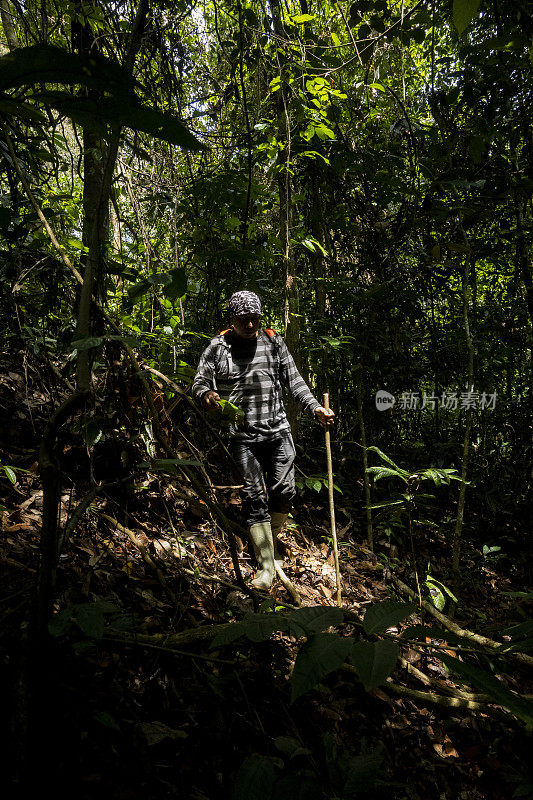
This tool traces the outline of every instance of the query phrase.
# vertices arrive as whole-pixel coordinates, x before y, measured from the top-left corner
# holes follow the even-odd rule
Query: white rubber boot
[[[263,522],[252,525],[249,530],[250,537],[259,567],[258,573],[252,582],[252,586],[257,589],[268,590],[271,588],[275,575],[274,552],[272,533],[270,522]]]
[[[271,515],[271,526],[274,550],[274,557],[276,562],[280,567],[284,567],[284,560],[279,552],[278,544],[278,540],[277,538],[283,527],[288,516],[288,513],[274,512]]]

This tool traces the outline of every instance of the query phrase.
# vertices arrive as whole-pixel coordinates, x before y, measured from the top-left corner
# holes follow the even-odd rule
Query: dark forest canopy
[[[439,715],[429,749],[438,753],[454,724],[444,700],[454,696],[480,741],[466,738],[457,758],[479,746],[479,775],[506,759],[502,743],[512,730],[514,759],[506,772],[483,784],[472,765],[466,780],[472,798],[531,796],[533,781],[521,760],[524,730],[531,727],[531,556],[530,535],[533,480],[533,16],[526,0],[423,0],[152,2],[0,2],[0,314],[2,323],[0,481],[6,564],[23,562],[37,579],[20,587],[6,566],[6,628],[0,642],[6,685],[22,686],[11,705],[14,776],[21,781],[53,701],[67,728],[81,726],[90,741],[102,739],[56,760],[57,773],[79,758],[81,774],[97,774],[111,792],[112,757],[97,765],[101,752],[115,749],[130,765],[137,761],[140,731],[150,752],[131,785],[154,785],[152,796],[269,797],[327,797],[388,796],[418,798],[389,750],[381,750],[385,690],[390,689],[392,727],[420,726],[420,707]],[[328,391],[337,416],[333,445],[345,617],[335,606],[335,577],[320,571],[330,554],[326,467],[321,430],[288,406],[299,453],[299,501],[287,542],[293,553],[290,573],[305,608],[279,611],[295,599],[282,588],[260,617],[242,617],[258,609],[234,572],[242,547],[235,479],[216,430],[216,415],[204,418],[190,398],[190,387],[202,348],[227,322],[226,301],[243,287],[262,297],[265,325],[281,332],[316,397]],[[234,647],[262,677],[251,690],[267,732],[242,741],[205,780],[191,775],[166,782],[153,764],[180,755],[205,769],[175,709],[199,691],[204,709],[236,682],[216,674]],[[182,663],[184,689],[138,691],[151,709],[164,699],[166,711],[132,717],[132,682],[121,700],[107,687],[101,703],[69,716],[67,675],[73,662],[98,693],[89,665],[106,659],[83,648],[113,638],[123,674],[149,673],[157,662],[126,646],[140,631],[146,647],[201,649],[200,660]],[[360,690],[366,720],[327,727],[324,739],[304,740],[313,698],[328,690],[344,701],[349,687]],[[276,724],[269,703],[290,701],[264,674],[285,675],[293,660],[293,727]],[[132,594],[131,559],[154,580],[142,602]],[[459,797],[460,771],[447,783],[436,779],[431,797]],[[226,605],[224,581],[241,586],[241,606]],[[24,622],[27,639],[13,666],[8,656]],[[217,649],[212,663],[202,625],[212,625]],[[70,564],[81,542],[95,562]],[[416,644],[411,649],[397,639],[406,624]],[[45,747],[39,762],[52,770],[53,754]],[[226,707],[218,720],[200,723],[224,730]],[[31,673],[36,653],[44,665],[41,677]],[[419,676],[405,671],[416,650]],[[440,695],[436,702],[411,693],[420,689]],[[115,787],[134,791],[122,773]],[[253,660],[278,659],[270,671]],[[93,566],[111,558],[103,576]],[[297,758],[316,758],[309,770]]]

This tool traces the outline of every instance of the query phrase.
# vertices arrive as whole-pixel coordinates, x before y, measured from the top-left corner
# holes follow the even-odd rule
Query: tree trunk
[[[470,436],[472,421],[472,408],[468,406],[466,412],[461,474],[462,481],[460,486],[456,522],[453,543],[452,568],[453,572],[454,588],[458,589],[461,576],[460,568],[461,543],[466,491],[466,480],[470,449]],[[472,393],[474,380],[474,348],[469,319],[469,279],[471,271],[471,255],[465,258],[465,266],[463,280],[463,315],[465,336],[467,351],[467,391]]]
[[[13,22],[13,13],[9,4],[9,0],[0,0],[0,16],[3,28],[10,52],[20,46],[15,30]]]
[[[284,285],[284,306],[285,340],[298,368],[301,370],[299,296],[297,271],[291,241],[292,209],[291,148],[290,122],[288,100],[285,82],[284,67],[286,63],[286,57],[280,45],[277,51],[278,64],[281,81],[276,103],[278,126],[278,141],[283,143],[283,148],[279,150],[277,165],[277,177],[279,201],[280,239]],[[288,40],[289,36],[282,23],[279,0],[272,0],[271,5],[274,31],[281,41]],[[297,438],[298,418],[298,407],[291,397],[289,398],[287,413],[294,439]]]

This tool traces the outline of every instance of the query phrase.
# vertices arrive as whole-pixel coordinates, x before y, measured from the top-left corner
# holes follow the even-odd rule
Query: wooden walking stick
[[[330,434],[329,427],[324,427],[327,462],[330,520],[330,524],[333,546],[335,568],[337,592],[337,603],[340,608],[341,605],[341,587],[339,561],[337,540],[335,518],[333,476]],[[329,412],[329,392],[324,393],[324,408]]]

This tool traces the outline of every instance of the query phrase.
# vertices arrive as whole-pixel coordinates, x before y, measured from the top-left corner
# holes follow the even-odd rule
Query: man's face
[[[232,316],[231,322],[234,332],[240,337],[250,339],[257,337],[260,325],[260,315],[244,315],[242,316]]]

